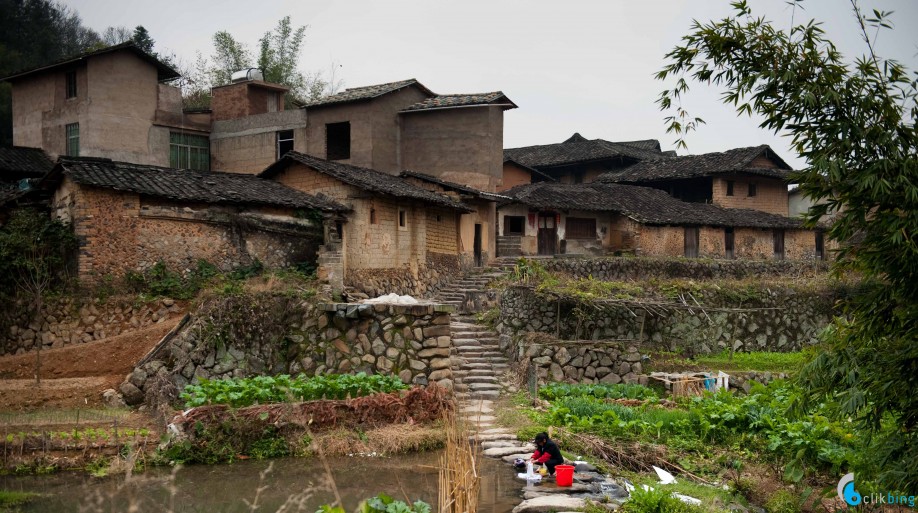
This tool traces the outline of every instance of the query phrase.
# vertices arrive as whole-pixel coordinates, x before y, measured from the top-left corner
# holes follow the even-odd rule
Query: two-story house
[[[87,53],[5,77],[12,85],[13,138],[15,146],[39,148],[55,159],[59,156],[91,156],[135,163],[206,170],[210,168],[208,134],[210,129],[209,116],[182,112],[181,91],[167,82],[180,77],[174,69],[128,42]]]

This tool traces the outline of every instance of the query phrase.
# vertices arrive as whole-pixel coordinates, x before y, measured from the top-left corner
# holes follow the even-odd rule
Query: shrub
[[[671,496],[669,492],[662,489],[654,489],[644,490],[641,486],[632,491],[630,499],[623,505],[622,511],[626,513],[701,513],[704,511],[701,507],[685,503],[678,499]]]
[[[658,399],[657,394],[648,387],[636,384],[596,384],[592,385],[584,384],[550,383],[539,389],[539,396],[543,399],[550,401],[565,397],[587,397],[617,399]]]

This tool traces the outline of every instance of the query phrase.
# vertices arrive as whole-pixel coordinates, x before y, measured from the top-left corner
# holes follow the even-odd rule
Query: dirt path
[[[41,387],[34,387],[35,353],[0,357],[0,411],[29,411],[48,408],[77,408],[98,407],[102,405],[101,392],[109,388],[116,388],[138,360],[160,341],[180,320],[181,315],[174,315],[166,320],[150,327],[93,342],[56,349],[43,350],[41,354]]]

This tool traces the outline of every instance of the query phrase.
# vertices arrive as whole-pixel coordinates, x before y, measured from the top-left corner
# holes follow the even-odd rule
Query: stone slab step
[[[489,433],[481,432],[474,436],[478,442],[491,441],[503,440],[507,441],[511,441],[516,440],[515,436],[510,434],[496,433]]]
[[[497,458],[509,455],[517,454],[534,451],[534,446],[528,445],[530,446],[502,447],[498,447],[486,449],[482,452],[483,455],[488,457]]]

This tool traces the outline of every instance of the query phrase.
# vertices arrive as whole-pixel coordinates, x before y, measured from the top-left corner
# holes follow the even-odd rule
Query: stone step
[[[467,385],[474,383],[488,383],[499,384],[497,378],[493,376],[466,376],[454,379],[456,382],[460,382]],[[457,375],[454,373],[454,377]]]

